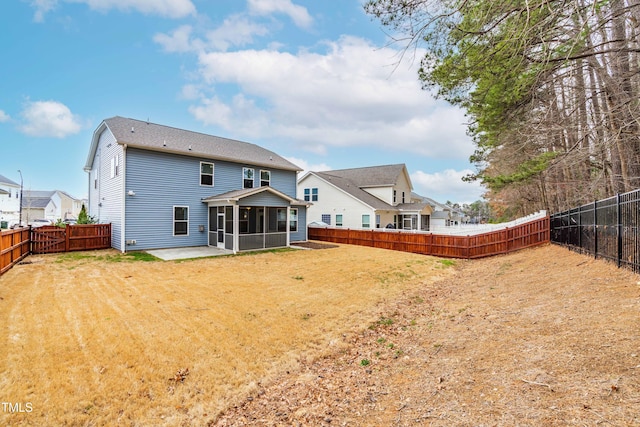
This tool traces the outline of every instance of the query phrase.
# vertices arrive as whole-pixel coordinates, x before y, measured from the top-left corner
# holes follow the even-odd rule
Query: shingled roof
[[[18,186],[20,185],[10,179],[0,174],[0,183],[7,184],[14,186]]]
[[[105,127],[115,136],[117,143],[138,148],[234,162],[294,171],[302,171],[299,167],[273,152],[254,144],[216,136],[181,129],[133,119],[116,116],[103,121],[94,134],[92,143],[85,169],[91,169],[98,139]]]
[[[335,170],[324,172],[324,174],[342,178],[350,181],[359,187],[363,187],[392,186],[397,183],[398,178],[405,170],[405,164],[394,164],[388,165],[366,167],[347,169]]]
[[[399,176],[406,172],[406,168],[404,164],[387,165],[366,167],[348,169],[334,170],[323,172],[312,172],[316,175],[340,189],[377,210],[397,210],[398,208],[391,205],[374,196],[363,189],[367,188],[392,186],[397,183]]]

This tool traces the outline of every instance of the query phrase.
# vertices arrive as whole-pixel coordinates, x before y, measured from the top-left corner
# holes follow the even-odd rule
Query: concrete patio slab
[[[208,257],[232,254],[232,251],[215,247],[205,246],[199,246],[197,247],[171,248],[167,249],[148,250],[145,252],[164,260],[175,260],[193,258]]]

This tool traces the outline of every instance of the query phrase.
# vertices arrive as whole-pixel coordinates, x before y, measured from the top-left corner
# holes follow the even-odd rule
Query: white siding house
[[[102,122],[94,132],[85,167],[89,182],[89,214],[102,223],[112,223],[112,246],[122,251],[210,245],[234,251],[288,246],[290,242],[306,240],[306,203],[296,199],[296,178],[300,168],[273,152],[253,144],[122,117],[113,117]]]
[[[308,208],[307,219],[309,223],[320,222],[333,226],[358,229],[377,228],[394,228],[414,230],[428,230],[432,207],[427,203],[411,203],[412,184],[405,164],[389,165],[308,173],[298,181],[298,194],[313,205]]]
[[[0,221],[4,223],[8,226],[10,222],[18,221],[20,208],[20,185],[17,183],[2,175],[0,175]]]

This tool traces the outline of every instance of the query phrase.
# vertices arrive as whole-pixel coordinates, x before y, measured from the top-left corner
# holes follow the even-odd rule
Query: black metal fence
[[[627,193],[621,194],[562,212],[554,214],[550,217],[550,237],[552,242],[562,245],[576,251],[615,262],[618,266],[628,268],[636,272],[640,272],[640,246],[638,229],[640,216],[640,190],[636,190]]]

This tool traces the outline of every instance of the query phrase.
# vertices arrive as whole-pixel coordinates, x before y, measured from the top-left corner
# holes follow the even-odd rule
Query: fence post
[[[597,259],[598,253],[598,240],[597,219],[597,201],[594,201],[593,213],[594,219],[593,221],[594,225],[594,258]]]
[[[65,252],[69,252],[70,248],[70,235],[69,237],[70,231],[70,226],[69,224],[65,224],[65,229],[64,227],[65,235]]]
[[[616,195],[616,201],[617,223],[617,228],[616,226],[617,234],[617,266],[619,269],[621,265],[622,249],[622,223],[621,225],[622,219],[621,210],[620,195],[618,192]]]

